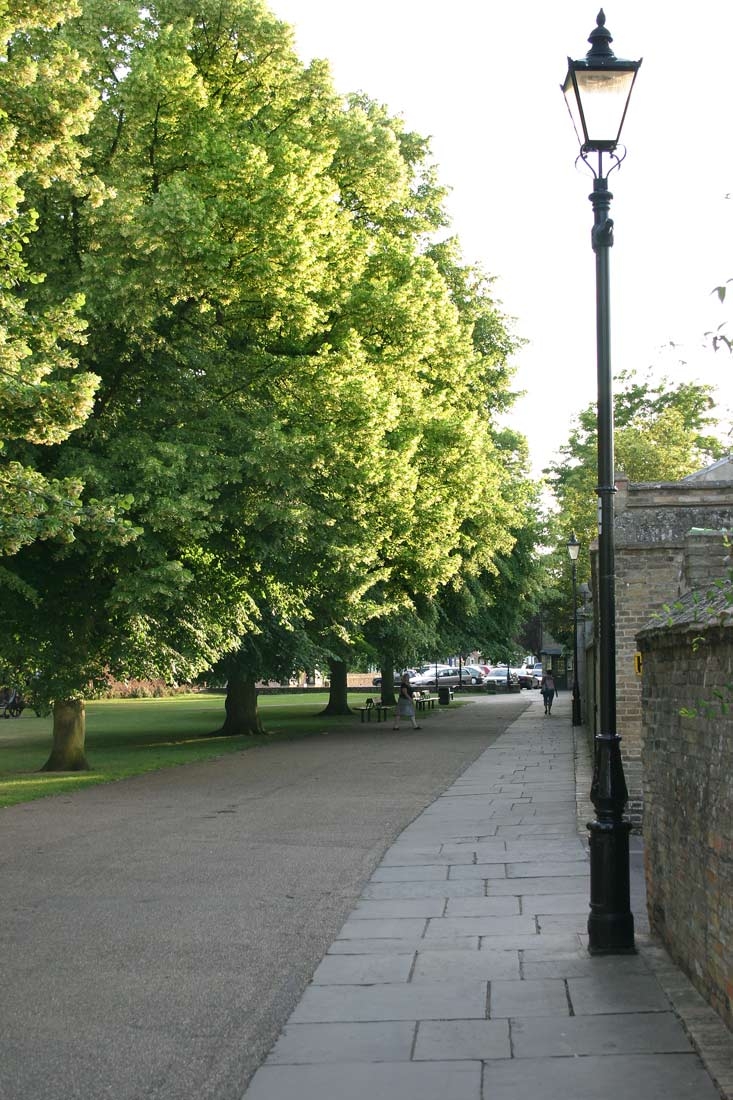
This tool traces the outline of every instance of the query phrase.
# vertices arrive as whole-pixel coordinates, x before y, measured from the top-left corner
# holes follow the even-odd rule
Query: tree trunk
[[[394,686],[394,668],[391,664],[388,666],[382,666],[380,670],[381,678],[381,703],[386,706],[393,706],[397,703]]]
[[[90,767],[85,755],[85,706],[82,699],[56,701],[53,706],[53,746],[50,756],[40,770],[46,772],[75,772],[89,770]]]
[[[329,701],[327,706],[321,713],[325,715],[349,715],[353,713],[348,704],[347,679],[347,665],[344,661],[329,660],[330,682]]]
[[[256,683],[253,677],[233,667],[228,678],[225,705],[225,716],[224,725],[214,734],[220,736],[230,736],[262,734],[266,732],[259,716]]]

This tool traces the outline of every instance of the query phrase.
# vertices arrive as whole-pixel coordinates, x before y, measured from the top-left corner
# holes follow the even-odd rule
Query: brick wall
[[[719,626],[720,619],[700,625],[692,620],[700,614],[689,597],[682,600],[684,612],[673,612],[670,625],[649,628],[640,634],[639,644],[643,657],[642,698],[643,709],[644,825],[648,906],[652,929],[664,942],[673,957],[731,1029],[733,1024],[733,714],[724,712],[715,693],[728,697],[733,687],[733,626]],[[683,708],[694,711],[694,716],[682,716]]]
[[[619,547],[616,557],[616,679],[617,729],[622,736],[621,749],[629,796],[627,814],[635,825],[641,825],[643,813],[641,678],[636,671],[634,658],[637,651],[636,635],[648,623],[651,609],[659,609],[676,598],[681,552],[678,548],[644,546]]]
[[[710,580],[723,574],[724,550],[721,529],[733,526],[733,483],[689,480],[677,483],[630,484],[627,480],[618,478],[615,505],[616,698],[618,732],[621,737],[621,752],[629,796],[626,814],[637,832],[642,829],[644,810],[642,762],[643,739],[641,681],[635,670],[636,635],[655,613],[674,603],[680,593],[703,579]],[[584,718],[591,737],[598,731],[596,710],[597,687],[594,683],[584,693],[590,709]],[[592,588],[597,602],[596,562],[598,553],[591,551]],[[595,652],[589,653],[588,669],[595,667]]]

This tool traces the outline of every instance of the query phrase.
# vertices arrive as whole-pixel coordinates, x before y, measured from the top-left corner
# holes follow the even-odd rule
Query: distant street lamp
[[[631,93],[641,61],[629,61],[616,58],[610,46],[612,39],[602,9],[589,39],[591,48],[582,60],[568,59],[568,69],[562,88],[580,145],[579,157],[595,176],[591,198],[594,215],[592,245],[596,259],[596,326],[597,330],[599,550],[598,561],[599,603],[599,711],[600,731],[597,735],[591,796],[597,819],[590,824],[591,892],[588,925],[590,954],[634,952],[634,924],[630,906],[629,871],[629,822],[622,818],[628,797],[616,725],[614,535],[614,464],[612,379],[610,358],[609,250],[613,243],[613,223],[609,215],[612,193],[608,190],[607,175],[621,164],[626,152],[619,143]]]
[[[578,626],[577,603],[577,560],[579,555],[580,545],[574,532],[567,544],[568,553],[571,561],[572,577],[573,623],[573,675],[572,698],[572,726],[581,726],[581,717],[580,694],[578,679]]]

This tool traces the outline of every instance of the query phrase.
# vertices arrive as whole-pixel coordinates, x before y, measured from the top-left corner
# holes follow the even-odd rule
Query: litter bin
[[[438,689],[438,693],[439,705],[449,705],[451,698],[451,692],[449,686],[440,686]]]

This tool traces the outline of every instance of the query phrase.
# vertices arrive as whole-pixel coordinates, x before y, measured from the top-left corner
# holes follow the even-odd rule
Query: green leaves
[[[650,377],[642,378],[627,370],[615,378],[615,469],[634,482],[657,481],[675,481],[703,467],[724,453],[724,447],[713,433],[717,425],[711,387],[695,382],[671,383],[667,378],[654,383]],[[557,592],[546,600],[550,629],[559,640],[567,635],[571,600],[566,544],[569,533],[574,530],[582,546],[577,567],[578,583],[589,580],[590,562],[588,550],[597,533],[597,455],[596,408],[592,405],[580,413],[567,441],[556,460],[545,472],[555,494],[562,528],[557,531],[557,547],[548,561],[547,573],[550,585],[557,584]]]
[[[107,673],[182,677],[238,650],[257,670],[344,652],[374,621],[425,613],[441,591],[465,592],[482,611],[481,584],[497,602],[511,589],[515,607],[522,605],[522,578],[508,566],[527,524],[520,441],[498,432],[494,421],[511,404],[509,357],[516,343],[482,273],[463,264],[456,242],[435,243],[447,217],[427,142],[364,95],[339,99],[322,64],[303,67],[292,50],[291,33],[254,0],[157,1],[142,7],[126,0],[86,0],[78,14],[53,35],[88,87],[74,133],[89,125],[68,156],[76,170],[24,180],[38,217],[18,224],[7,248],[45,279],[25,285],[16,328],[18,376],[6,404],[15,410],[12,460],[40,479],[46,502],[18,513],[18,530],[9,534],[19,582],[37,603],[16,608],[9,652],[16,667],[40,668],[47,698],[95,690]]]

